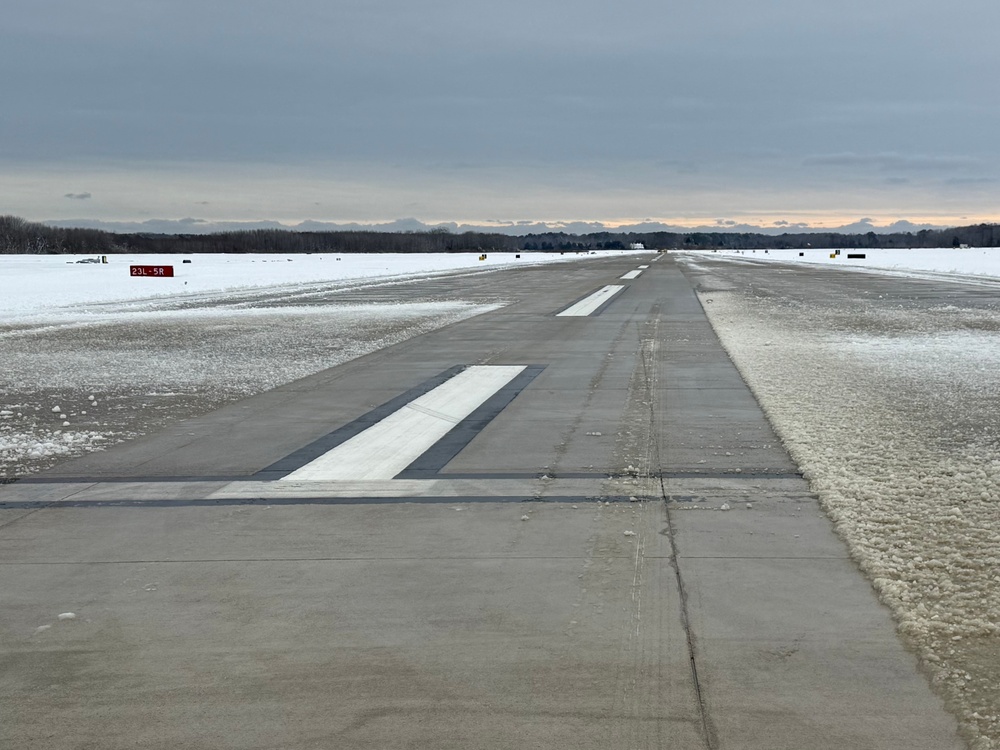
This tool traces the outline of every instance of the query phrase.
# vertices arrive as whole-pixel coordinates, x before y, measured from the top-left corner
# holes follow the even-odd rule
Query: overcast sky
[[[149,219],[381,221],[412,217],[429,222],[601,221],[611,224],[652,219],[674,224],[806,222],[836,224],[868,216],[879,224],[901,219],[939,224],[968,223],[1000,217],[1000,4],[995,0],[574,0],[281,0],[10,0],[0,21],[0,211],[37,221],[74,218],[131,221]]]

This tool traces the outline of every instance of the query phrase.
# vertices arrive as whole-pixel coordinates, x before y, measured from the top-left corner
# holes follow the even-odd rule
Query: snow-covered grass
[[[767,268],[752,275],[728,276],[725,264],[704,266],[724,282],[700,295],[713,326],[862,568],[957,715],[973,749],[1000,748],[1000,410],[1000,305],[925,304],[916,299],[810,295],[782,295],[780,282],[766,281]],[[989,270],[983,266],[971,266],[972,274]],[[831,277],[824,286],[832,290],[837,283]],[[745,282],[755,279],[765,290]]]
[[[514,266],[573,261],[577,258],[626,254],[621,251],[599,251],[590,255],[567,252],[529,253],[488,253],[484,261],[476,253],[433,254],[297,254],[111,255],[107,264],[86,262],[98,256],[40,255],[0,255],[0,325],[28,318],[39,320],[46,315],[59,317],[63,311],[102,302],[135,301],[136,306],[149,298],[170,298],[183,295],[323,283],[341,283],[374,278],[417,278],[466,269],[492,270]],[[132,265],[173,265],[175,277],[132,277],[129,270]]]
[[[572,261],[580,254],[526,253],[519,260],[510,254],[491,254],[482,262],[477,254],[436,255],[282,255],[109,256],[109,264],[79,263],[80,256],[0,256],[0,479],[42,470],[63,458],[95,450],[271,388],[456,321],[493,309],[504,302],[493,295],[466,300],[461,280],[439,283],[433,295],[400,305],[388,283],[445,277],[466,268],[472,274],[517,265]],[[174,278],[136,278],[128,273],[130,264],[174,266]]]
[[[908,249],[841,249],[839,256],[834,249],[810,249],[731,250],[684,252],[692,257],[736,258],[757,261],[789,262],[829,266],[848,269],[871,269],[890,270],[915,275],[926,273],[1000,278],[1000,248]],[[865,259],[850,259],[847,254],[865,254]]]

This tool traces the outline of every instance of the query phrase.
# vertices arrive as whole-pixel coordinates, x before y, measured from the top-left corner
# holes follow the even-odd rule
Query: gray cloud
[[[63,197],[76,200],[86,200],[91,198],[92,196],[90,192],[85,192],[81,193],[65,193]]]
[[[907,155],[895,153],[861,154],[849,152],[845,153],[807,156],[802,163],[807,166],[858,167],[868,167],[886,171],[921,171],[964,170],[981,166],[981,159],[966,156],[922,155]]]
[[[988,186],[996,184],[999,181],[995,178],[987,177],[954,177],[946,180],[945,183],[951,186],[963,187]]]
[[[6,9],[0,32],[0,67],[17,73],[4,80],[4,110],[18,115],[0,118],[0,174],[21,166],[37,175],[112,164],[129,174],[171,173],[232,174],[229,191],[162,190],[155,181],[139,185],[115,205],[101,181],[88,182],[108,216],[162,215],[196,195],[210,197],[214,212],[272,218],[276,209],[263,189],[251,200],[239,173],[248,164],[285,175],[303,191],[295,204],[340,213],[373,204],[387,218],[443,211],[461,196],[463,213],[533,221],[545,216],[647,215],[659,205],[687,216],[741,215],[762,205],[771,217],[805,209],[875,214],[882,196],[914,195],[913,216],[938,204],[937,189],[954,203],[964,184],[944,180],[993,173],[1000,167],[1000,111],[993,71],[1000,68],[1000,49],[992,38],[1000,22],[1000,3],[943,4],[938,0],[843,0],[835,4],[789,0],[683,3],[654,0],[577,0],[570,14],[558,0],[507,0],[502,3],[471,3],[466,0],[318,0],[137,3],[132,0],[40,0]],[[867,176],[935,175],[934,185],[881,180],[863,207],[845,185]],[[401,171],[420,192],[388,202]],[[18,197],[23,213],[49,215],[59,210]],[[519,203],[516,192],[540,183],[566,189],[545,191]],[[983,192],[967,182],[970,213],[980,210]],[[317,191],[341,195],[362,183],[355,202],[317,196]],[[507,190],[510,205],[495,205],[499,188]],[[655,195],[661,199],[637,205],[634,196]]]

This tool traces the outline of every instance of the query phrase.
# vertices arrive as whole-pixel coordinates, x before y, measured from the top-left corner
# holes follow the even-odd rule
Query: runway
[[[439,329],[108,450],[62,463],[43,474],[0,487],[0,592],[2,745],[23,748],[564,747],[754,749],[961,748],[954,721],[899,640],[893,625],[717,339],[688,279],[671,257],[627,256],[495,273],[474,283],[514,301],[500,309]],[[399,285],[399,296],[427,294],[421,284]]]

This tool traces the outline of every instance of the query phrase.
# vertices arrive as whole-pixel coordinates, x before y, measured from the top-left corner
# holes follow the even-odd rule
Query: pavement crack
[[[6,522],[0,523],[0,528],[6,528],[23,520],[39,511],[52,506],[51,502],[40,507],[36,507],[21,515]]]
[[[676,535],[676,529],[672,513],[672,505],[669,501],[662,471],[659,478],[660,490],[666,517],[666,532],[669,542],[670,550],[669,563],[675,574],[679,595],[681,624],[685,634],[693,685],[697,702],[702,736],[706,750],[717,750],[719,746],[716,731],[707,706],[705,693],[699,676],[696,639],[692,629],[690,620],[688,594],[680,564],[680,557]],[[659,460],[659,451],[657,445],[657,457]]]
[[[0,528],[5,528],[18,523],[42,510],[54,507],[58,507],[61,501],[51,501],[47,502],[43,501],[38,505],[31,508],[29,511],[6,522],[0,523]],[[62,500],[70,498],[78,494],[86,489],[90,489],[92,485],[87,487],[77,489],[65,496]],[[0,503],[0,508],[5,508],[17,509],[16,505],[5,503]]]
[[[706,750],[718,750],[719,745],[716,731],[707,706],[705,693],[699,677],[696,641],[690,622],[688,596],[681,568],[675,527],[665,482],[664,460],[660,436],[665,432],[658,428],[658,408],[661,396],[659,387],[660,321],[660,310],[658,305],[653,307],[651,319],[646,322],[645,330],[640,330],[640,343],[639,354],[645,398],[647,429],[647,472],[656,485],[665,510],[670,551],[669,563],[675,574],[679,594],[681,623],[685,635],[702,736]],[[649,471],[651,461],[657,468],[656,472]]]

